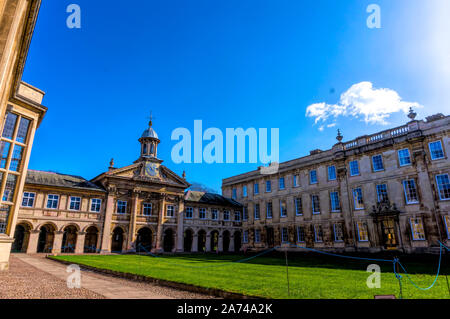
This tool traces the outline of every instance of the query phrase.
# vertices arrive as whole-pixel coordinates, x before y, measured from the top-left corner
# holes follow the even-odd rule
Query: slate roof
[[[185,200],[187,201],[199,203],[204,204],[214,205],[227,206],[242,207],[242,205],[236,201],[230,198],[224,197],[218,194],[204,192],[198,191],[192,191],[190,190],[185,193]]]
[[[97,185],[79,176],[69,175],[54,172],[50,172],[33,170],[28,170],[26,180],[26,184],[42,185],[49,186],[61,187],[77,189],[84,190],[94,190],[101,191],[105,192],[105,190]]]

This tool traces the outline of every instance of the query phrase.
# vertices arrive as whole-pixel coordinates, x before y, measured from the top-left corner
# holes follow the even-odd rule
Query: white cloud
[[[306,116],[315,118],[315,123],[323,122],[324,123],[330,118],[334,120],[340,116],[351,116],[355,118],[359,118],[369,124],[389,124],[387,120],[391,114],[402,111],[406,114],[410,107],[417,108],[423,107],[418,102],[409,102],[403,101],[396,91],[390,89],[382,88],[378,89],[374,88],[371,82],[361,82],[354,85],[341,95],[339,103],[335,104],[318,103],[308,106],[306,112]],[[331,127],[335,126],[335,122],[326,126]],[[323,124],[319,129],[323,130]]]

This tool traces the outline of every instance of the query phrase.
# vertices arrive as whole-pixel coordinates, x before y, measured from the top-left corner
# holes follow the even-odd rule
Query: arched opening
[[[205,252],[206,250],[206,232],[204,230],[200,230],[198,233],[198,252]]]
[[[66,227],[65,227],[63,235],[62,245],[61,252],[66,253],[74,253],[77,239],[77,229],[74,225],[70,225]]]
[[[164,235],[163,248],[165,252],[172,252],[174,245],[173,232],[171,228],[165,230]]]
[[[274,229],[272,227],[268,227],[266,232],[267,242],[267,246],[271,248],[274,247]]]
[[[229,252],[230,239],[230,235],[229,231],[224,231],[222,237],[223,235],[223,252]]]
[[[19,253],[26,252],[28,245],[29,237],[31,228],[28,225],[24,224],[18,224],[16,227],[14,235],[14,243],[13,243],[11,251],[17,253]]]
[[[241,233],[238,231],[237,230],[234,234],[234,250],[235,252],[239,252],[241,248]]]
[[[122,252],[123,242],[124,236],[124,232],[122,228],[118,227],[116,227],[113,231],[113,236],[111,246],[111,251],[114,252],[118,253]]]
[[[139,230],[137,235],[136,244],[136,252],[142,252],[147,253],[151,251],[152,247],[152,232],[149,228],[145,227]]]
[[[38,239],[38,243],[37,252],[40,253],[49,253],[52,251],[53,247],[55,231],[55,227],[54,226],[50,224],[46,224],[41,227]]]
[[[210,237],[210,243],[211,251],[215,252],[219,251],[218,250],[219,232],[215,230],[211,232]]]
[[[97,252],[98,233],[98,229],[94,226],[90,226],[86,231],[84,247],[84,252],[87,253],[93,253]]]
[[[184,233],[184,251],[187,252],[191,252],[192,248],[192,245],[193,235],[191,230],[187,229]]]

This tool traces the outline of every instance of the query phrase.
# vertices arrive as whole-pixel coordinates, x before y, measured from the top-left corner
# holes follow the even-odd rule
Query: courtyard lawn
[[[161,257],[155,257],[140,255],[106,255],[56,256],[51,258],[82,264],[99,268],[136,274],[161,279],[228,291],[253,296],[277,299],[284,298],[318,299],[322,298],[355,299],[364,298],[373,299],[375,295],[388,295],[393,294],[399,297],[399,284],[393,272],[392,263],[378,263],[381,267],[381,289],[369,289],[366,284],[367,279],[370,274],[366,270],[368,265],[376,262],[355,261],[315,255],[289,257],[290,297],[287,291],[287,280],[285,260],[282,255],[271,257],[258,257],[246,262],[235,262],[246,257],[234,255],[165,255]],[[421,291],[410,284],[403,275],[403,298],[450,298],[445,274],[450,274],[450,268],[444,259],[440,276],[435,286],[427,291]],[[402,261],[413,280],[421,287],[428,287],[434,280],[438,262],[438,256],[427,261],[418,262],[408,261]]]

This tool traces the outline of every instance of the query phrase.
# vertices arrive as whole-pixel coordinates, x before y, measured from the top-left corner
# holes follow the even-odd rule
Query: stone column
[[[163,250],[162,244],[163,240],[163,227],[164,217],[165,201],[165,197],[163,194],[163,198],[159,201],[159,212],[157,230],[156,250],[156,252],[162,252]]]
[[[86,232],[81,232],[81,231],[77,233],[77,238],[75,250],[75,254],[83,254],[84,252],[84,248],[85,238]]]
[[[54,237],[52,253],[61,253],[62,246],[62,242],[64,233],[63,231],[55,231],[54,233]]]
[[[211,233],[208,233],[206,236],[206,242],[205,244],[206,252],[211,252]]]
[[[222,233],[219,233],[218,240],[218,250],[219,252],[223,252],[223,237]]]
[[[127,245],[127,250],[132,250],[136,249],[133,244],[135,243],[136,239],[136,224],[138,208],[138,202],[139,194],[137,191],[133,191],[132,206],[130,219],[128,236]]]
[[[112,217],[114,212],[115,198],[114,194],[111,192],[115,191],[112,189],[108,189],[108,193],[106,206],[104,216],[104,221],[102,237],[101,244],[101,253],[107,253],[111,252],[111,227]]]
[[[230,236],[229,251],[230,252],[234,252],[235,247],[234,246],[234,233],[231,233]]]
[[[428,240],[430,244],[435,245],[439,245],[438,241],[443,240],[443,234],[445,234],[445,230],[442,230],[440,226],[440,220],[436,220],[440,217],[435,216],[439,213],[438,207],[440,206],[435,204],[435,198],[431,181],[427,166],[426,159],[426,155],[425,151],[421,150],[414,150],[413,154],[417,171],[417,188],[420,193],[421,205],[425,205],[425,210],[431,213],[429,215],[432,221],[431,225],[423,221]]]
[[[178,205],[177,226],[177,235],[176,252],[183,252],[184,250],[184,204],[183,197],[180,196]]]
[[[195,234],[193,234],[192,244],[191,248],[191,252],[198,252],[198,236],[196,232]]]
[[[339,186],[339,194],[341,203],[341,207],[342,215],[344,219],[345,226],[348,237],[343,239],[347,245],[356,245],[354,228],[355,226],[353,220],[353,197],[352,190],[348,186],[347,175],[347,170],[345,166],[340,166],[342,167],[337,167],[338,180]]]
[[[37,248],[40,231],[38,230],[31,230],[30,232],[28,244],[26,253],[29,254],[33,254],[37,252]]]

